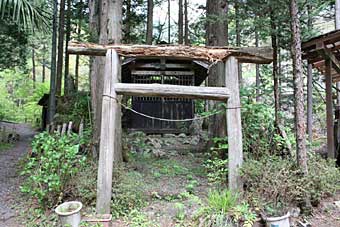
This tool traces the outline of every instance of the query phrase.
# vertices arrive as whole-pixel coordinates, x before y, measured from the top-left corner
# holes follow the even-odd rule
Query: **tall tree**
[[[171,42],[171,2],[172,1],[168,0],[168,44],[172,43]]]
[[[95,0],[90,0],[89,4],[90,10],[90,22],[91,36],[92,40],[101,44],[106,44],[110,43],[119,44],[122,39],[122,0],[111,1],[109,0],[101,0],[100,3]],[[98,151],[100,138],[101,120],[102,101],[103,89],[103,83],[105,63],[105,57],[95,57],[92,61],[90,66],[91,92],[91,101],[93,112],[94,124],[93,141],[95,145],[93,151],[94,155],[98,155]],[[115,160],[120,160],[122,157],[115,157]],[[121,152],[117,152],[118,156]]]
[[[179,0],[179,4],[178,21],[178,42],[179,44],[183,44],[183,0]]]
[[[273,68],[272,73],[274,84],[274,92],[275,112],[275,121],[277,128],[280,124],[279,119],[279,111],[280,107],[279,94],[279,78],[278,55],[278,33],[277,24],[275,16],[273,9],[272,9],[270,13],[271,34],[271,38],[273,51]]]
[[[46,78],[46,64],[47,64],[46,60],[46,56],[45,54],[47,50],[46,45],[44,42],[42,49],[43,53],[42,54],[42,83],[44,83]]]
[[[72,92],[72,88],[73,86],[71,85],[73,81],[70,75],[69,68],[69,55],[67,54],[65,55],[65,59],[64,82],[64,94],[67,95],[71,93]],[[71,0],[67,0],[67,8],[66,23],[66,27],[65,46],[65,53],[67,53],[68,44],[69,40],[70,42],[71,34],[71,16],[72,12],[71,5]]]
[[[34,90],[36,86],[36,68],[35,53],[35,49],[33,45],[32,48],[32,74],[33,86]]]
[[[153,0],[148,0],[147,23],[147,29],[146,44],[151,45],[153,40],[153,11],[154,5]]]
[[[228,44],[228,26],[227,19],[228,9],[228,5],[226,0],[221,0],[215,1],[211,0],[207,0],[206,15],[207,13],[206,36],[206,46],[224,46]],[[209,135],[211,138],[216,137],[224,137],[226,134],[226,119],[224,114],[220,114],[212,117],[209,121],[208,129],[209,131]],[[225,86],[225,80],[224,63],[220,62],[210,69],[208,79],[208,85],[221,87]],[[209,109],[215,109],[219,108],[219,102],[209,102]]]
[[[307,73],[307,131],[309,143],[311,146],[313,135],[313,129],[312,131],[313,123],[313,82],[312,65],[310,64],[308,64]],[[311,32],[313,28],[312,19],[312,5],[308,3],[307,7],[308,19],[307,24],[309,33],[310,32]]]
[[[296,138],[297,162],[304,174],[308,174],[307,159],[306,140],[305,135],[306,131],[305,126],[304,103],[304,91],[303,70],[302,63],[301,42],[301,38],[300,23],[298,15],[298,8],[296,0],[290,0],[291,27],[292,37],[292,44],[291,48],[293,64],[294,89],[295,101],[295,116]]]
[[[189,40],[189,27],[188,10],[188,0],[185,0],[184,3],[184,21],[185,21],[184,25],[185,29],[183,30],[185,30],[184,39],[185,45],[189,45],[190,41]]]
[[[60,0],[59,15],[58,37],[58,49],[57,62],[56,81],[56,94],[59,96],[61,96],[62,79],[63,65],[64,43],[64,36],[65,28],[64,30],[65,12],[65,0]]]
[[[240,17],[240,13],[241,15],[240,8],[240,0],[235,0],[234,4],[235,12],[235,21],[236,39],[236,46],[240,47],[241,45],[241,34]],[[238,67],[239,82],[242,86],[242,64],[239,64]]]
[[[56,112],[56,62],[57,42],[57,25],[58,27],[57,20],[57,16],[58,2],[59,1],[55,0],[53,2],[53,7],[52,36],[52,43],[51,60],[50,81],[50,89],[49,102],[49,106],[48,123],[52,123]]]
[[[80,0],[78,8],[78,17],[77,34],[77,41],[81,41],[82,24],[83,20],[83,0]],[[76,55],[75,66],[75,76],[74,81],[75,79],[74,86],[75,91],[78,91],[79,75],[79,64],[80,56],[78,55]]]
[[[256,72],[255,70],[256,76],[256,101],[259,102],[260,100],[260,86],[261,82],[260,77],[260,65],[258,64],[256,64],[256,70],[255,68]],[[256,21],[255,23],[255,46],[258,47],[259,47],[259,35],[258,28],[256,24]]]

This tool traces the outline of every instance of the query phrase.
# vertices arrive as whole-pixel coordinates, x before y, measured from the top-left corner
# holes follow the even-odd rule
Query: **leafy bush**
[[[340,171],[335,164],[335,160],[329,160],[323,159],[320,155],[316,154],[310,154],[309,156],[308,169],[309,173],[305,180],[304,188],[310,196],[312,204],[317,205],[321,199],[325,197],[335,195],[336,191],[340,190]]]
[[[285,129],[289,141],[287,141],[279,134],[277,129],[275,125],[275,112],[273,107],[265,103],[255,103],[255,97],[256,93],[253,87],[249,87],[242,90],[242,115],[243,147],[244,151],[251,153],[253,157],[260,157],[264,155],[279,153],[286,148],[288,143],[292,144],[294,140],[294,136],[287,127]]]
[[[51,135],[47,133],[41,133],[35,137],[32,143],[32,156],[28,159],[23,171],[22,174],[27,175],[27,179],[21,187],[21,191],[28,194],[37,199],[40,204],[44,206],[53,206],[63,199],[65,187],[72,176],[79,172],[79,168],[85,164],[86,157],[79,154],[79,144],[77,143],[78,137],[75,135],[69,136]]]
[[[273,211],[280,211],[285,212],[284,209],[290,206],[297,206],[303,202],[306,197],[310,197],[312,202],[316,205],[320,200],[322,198],[335,192],[339,187],[339,181],[338,177],[340,173],[333,162],[324,160],[320,156],[314,155],[310,157],[309,166],[309,172],[308,176],[304,176],[296,164],[295,160],[287,159],[283,159],[277,156],[264,156],[258,160],[250,159],[245,162],[241,170],[241,172],[245,185],[245,193],[250,203],[255,206],[270,213]]]

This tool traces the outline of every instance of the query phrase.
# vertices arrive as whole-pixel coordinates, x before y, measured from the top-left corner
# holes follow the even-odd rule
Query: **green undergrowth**
[[[315,154],[309,154],[308,169],[308,175],[305,176],[298,167],[294,158],[284,158],[272,155],[268,156],[264,156],[258,159],[249,159],[245,161],[241,171],[243,180],[245,184],[245,195],[249,202],[254,207],[267,213],[274,215],[278,215],[286,212],[288,207],[304,206],[305,198],[310,198],[312,205],[317,206],[322,199],[334,195],[340,188],[340,171],[335,166],[334,161],[326,160]]]
[[[12,148],[13,146],[13,144],[0,142],[0,152],[6,151]]]

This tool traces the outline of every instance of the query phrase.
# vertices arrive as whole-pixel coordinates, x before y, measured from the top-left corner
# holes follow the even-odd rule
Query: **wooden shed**
[[[207,76],[209,63],[204,61],[188,60],[183,60],[168,58],[126,58],[122,64],[122,83],[147,84],[167,84],[172,85],[199,86],[203,83]],[[132,109],[141,113],[158,118],[177,120],[182,119],[189,119],[194,117],[195,111],[194,101],[192,99],[182,98],[144,97],[133,96],[130,100]],[[146,133],[154,133],[158,134],[165,133],[177,133],[186,132],[189,127],[190,122],[161,121],[156,119],[152,119],[144,117],[131,111],[125,111],[123,116],[124,126],[131,131],[142,131]]]

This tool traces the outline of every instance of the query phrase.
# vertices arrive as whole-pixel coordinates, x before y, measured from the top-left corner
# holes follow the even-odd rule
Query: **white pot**
[[[268,217],[264,220],[266,220],[266,227],[290,227],[289,219],[290,215],[289,211],[286,215],[279,217]]]
[[[80,210],[82,209],[82,203],[77,201],[69,201],[71,202],[67,202],[63,203],[56,208],[55,211],[58,214],[60,222],[62,227],[79,227],[81,220]]]

